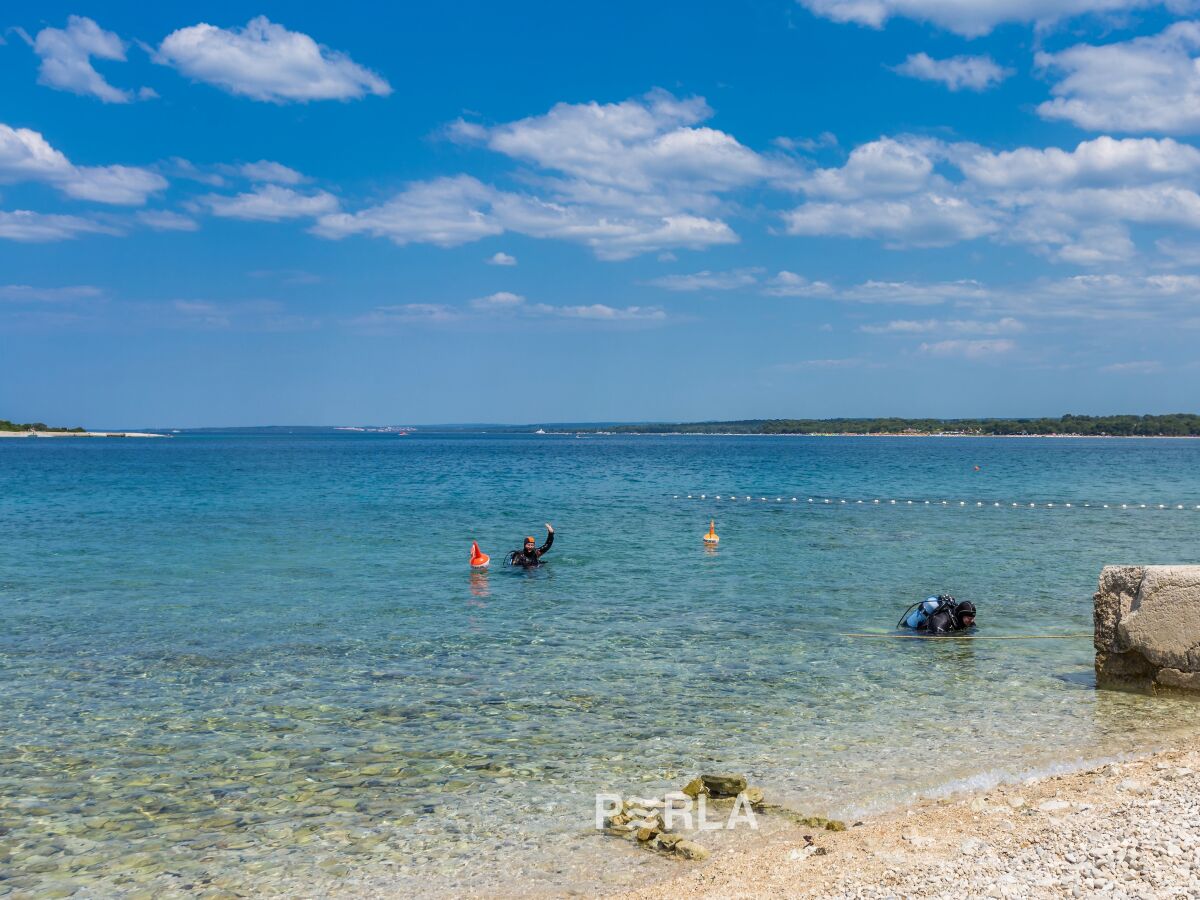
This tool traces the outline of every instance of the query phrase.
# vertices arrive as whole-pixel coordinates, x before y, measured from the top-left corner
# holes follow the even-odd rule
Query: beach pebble
[[[1054,799],[1041,802],[1036,809],[1042,812],[1052,814],[1062,813],[1070,809],[1071,805],[1068,801]]]
[[[960,846],[960,852],[967,856],[979,856],[989,853],[991,849],[989,845],[985,842],[976,838],[967,838]]]
[[[936,842],[931,838],[917,832],[913,829],[909,828],[902,831],[901,836],[904,840],[908,842],[914,847],[919,849],[931,847]]]

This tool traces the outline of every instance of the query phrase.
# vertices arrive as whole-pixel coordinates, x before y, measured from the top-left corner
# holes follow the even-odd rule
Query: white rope
[[[1086,502],[1082,503],[1043,501],[1019,501],[922,499],[893,498],[883,499],[875,498],[870,500],[833,497],[807,497],[808,504],[842,505],[932,505],[982,508],[1081,509],[1115,509],[1200,510],[1200,504],[1128,503],[1100,503]],[[762,496],[757,498],[747,495],[741,498],[735,494],[724,495],[688,494],[684,496],[672,495],[675,500],[708,500],[724,502],[752,502],[797,503],[799,498],[778,496],[773,498]]]

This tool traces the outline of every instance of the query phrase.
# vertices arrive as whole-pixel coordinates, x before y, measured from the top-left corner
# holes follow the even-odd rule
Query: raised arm
[[[549,551],[553,545],[555,534],[554,530],[550,523],[546,523],[547,535],[547,539],[541,548],[539,548],[537,552],[539,557]]]

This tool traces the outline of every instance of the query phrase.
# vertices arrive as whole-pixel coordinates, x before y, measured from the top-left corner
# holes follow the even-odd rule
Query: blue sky
[[[578,421],[860,415],[968,416],[1196,410],[1200,298],[1200,9],[1189,0],[756,0],[738,4],[441,4],[381,11],[375,4],[210,4],[191,14],[178,4],[80,3],[5,11],[0,54],[0,417],[96,426]]]

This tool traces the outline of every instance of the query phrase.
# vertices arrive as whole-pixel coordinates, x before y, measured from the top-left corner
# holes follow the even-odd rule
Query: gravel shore
[[[628,898],[694,897],[995,898],[1054,898],[1107,896],[1150,900],[1200,897],[1200,737],[1147,757],[1076,773],[1039,778],[962,797],[930,801],[856,825],[841,833],[795,829],[751,849],[714,855],[708,863],[691,865],[676,878],[620,896]]]

